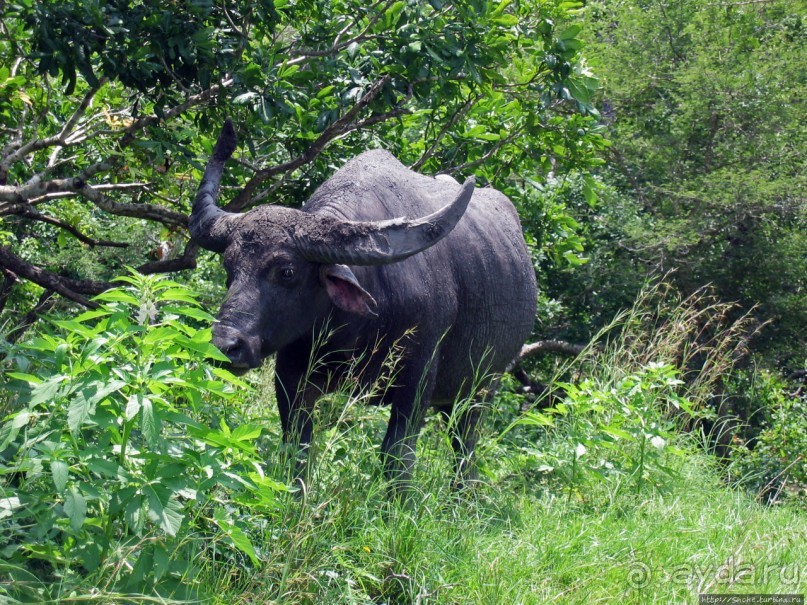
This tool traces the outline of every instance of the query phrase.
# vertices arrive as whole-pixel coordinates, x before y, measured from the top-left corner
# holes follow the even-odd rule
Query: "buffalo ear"
[[[362,288],[352,271],[347,266],[339,264],[323,265],[320,270],[320,278],[332,302],[340,309],[363,316],[375,316],[373,309],[377,303],[370,294]]]

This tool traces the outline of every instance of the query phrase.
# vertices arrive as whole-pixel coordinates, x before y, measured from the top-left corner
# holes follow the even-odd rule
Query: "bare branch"
[[[460,164],[445,171],[447,173],[454,173],[474,167],[484,163],[505,145],[511,142],[521,135],[523,128],[517,128],[511,132],[508,136],[502,138],[478,159]]]
[[[15,214],[34,220],[47,223],[58,227],[68,232],[80,241],[92,247],[98,246],[105,247],[117,247],[121,248],[128,247],[128,243],[110,241],[106,240],[96,240],[85,235],[76,228],[55,218],[43,214],[29,206],[29,207]]]
[[[414,170],[419,170],[426,161],[432,155],[442,139],[447,133],[457,122],[460,118],[468,112],[479,99],[479,97],[469,97],[467,101],[459,108],[455,111],[449,120],[445,123],[430,147],[422,155],[411,167]]]
[[[76,191],[89,200],[99,208],[111,214],[157,221],[169,226],[186,227],[188,219],[187,215],[158,206],[150,204],[137,204],[117,203],[94,188],[76,178]]]
[[[21,160],[25,157],[40,150],[54,146],[58,146],[65,147],[67,144],[65,140],[72,131],[78,121],[84,113],[89,105],[92,99],[98,91],[100,87],[90,88],[74,112],[60,132],[56,135],[43,139],[35,138],[24,144],[19,145],[12,151],[0,159],[0,175],[6,175],[11,165]]]
[[[374,115],[355,123],[347,132],[356,131],[399,116],[409,112],[405,107],[400,107],[388,112]],[[283,176],[269,187],[253,196],[250,201],[250,205],[255,205],[271,195],[286,183],[293,172],[299,166],[294,166],[284,173]]]
[[[82,177],[69,179],[56,179],[48,181],[35,181],[19,187],[9,186],[0,186],[0,201],[8,202],[0,205],[0,216],[12,214],[23,214],[30,206],[30,201],[48,195],[70,192],[76,193],[89,200],[99,208],[111,214],[157,221],[170,226],[184,227],[187,223],[187,215],[151,204],[128,204],[115,202],[95,188],[87,184]]]
[[[14,254],[6,247],[0,247],[0,267],[30,281],[39,285],[47,290],[53,290],[68,299],[90,308],[98,308],[97,304],[87,299],[84,294],[93,295],[98,294],[111,287],[109,283],[90,280],[77,280],[61,276],[31,264]]]
[[[145,275],[149,274],[173,272],[188,269],[192,269],[196,268],[196,259],[199,249],[198,245],[191,241],[189,241],[185,248],[182,256],[174,259],[170,259],[146,263],[137,268],[138,272]]]
[[[579,355],[586,347],[586,345],[575,344],[557,340],[549,339],[523,345],[518,359],[522,359],[542,353],[559,353],[569,355]]]
[[[322,57],[334,55],[355,43],[359,43],[366,40],[382,38],[384,36],[372,35],[367,34],[372,28],[381,18],[389,7],[393,4],[395,0],[382,0],[374,5],[371,10],[380,4],[384,3],[385,5],[368,23],[362,31],[351,39],[340,42],[339,39],[354,25],[358,22],[359,18],[356,19],[352,25],[345,28],[341,31],[337,35],[331,47],[324,50],[306,49],[293,49],[289,52],[296,57],[285,64],[290,65],[298,64],[304,62],[313,57]]]

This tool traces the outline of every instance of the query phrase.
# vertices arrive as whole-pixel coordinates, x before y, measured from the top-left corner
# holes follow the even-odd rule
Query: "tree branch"
[[[58,275],[31,264],[14,254],[6,247],[0,247],[0,267],[41,286],[47,290],[53,290],[68,299],[90,308],[98,308],[97,304],[87,299],[84,294],[93,295],[98,294],[110,288],[112,284],[91,280],[76,280]]]
[[[423,154],[411,167],[415,171],[419,170],[422,166],[434,152],[442,139],[452,127],[456,124],[460,117],[466,114],[473,106],[477,102],[479,98],[469,97],[467,101],[453,113],[451,117],[443,126],[433,142],[430,146]]]
[[[17,213],[18,215],[38,221],[47,223],[58,227],[67,231],[77,239],[91,247],[99,246],[106,247],[115,247],[124,248],[129,246],[128,243],[94,239],[87,236],[74,227],[55,218],[43,214],[31,207]]]
[[[520,360],[542,353],[557,353],[569,355],[579,355],[586,347],[586,345],[575,344],[557,340],[552,339],[537,341],[533,343],[525,344],[522,348],[518,358]]]
[[[292,65],[301,63],[313,57],[325,57],[333,55],[347,48],[352,44],[361,42],[369,39],[380,38],[383,36],[369,35],[367,34],[372,28],[381,18],[389,7],[391,7],[395,0],[381,0],[370,8],[371,11],[380,4],[384,3],[385,5],[368,23],[362,31],[351,39],[340,42],[339,38],[343,35],[354,25],[358,22],[359,18],[356,19],[351,26],[348,26],[338,33],[331,47],[324,50],[304,49],[291,49],[289,53],[296,57],[285,64]]]
[[[387,74],[375,82],[356,104],[346,113],[323,131],[319,137],[300,155],[288,162],[259,171],[244,187],[229,204],[225,205],[226,210],[232,212],[240,211],[249,205],[253,194],[261,183],[275,175],[292,171],[314,160],[331,140],[342,134],[357,129],[357,123],[352,123],[353,119],[379,95],[385,85],[391,80],[391,76]]]
[[[196,268],[196,260],[199,249],[198,245],[194,241],[189,241],[185,248],[182,256],[172,259],[163,260],[145,263],[137,268],[138,272],[145,275],[147,274],[164,273]]]

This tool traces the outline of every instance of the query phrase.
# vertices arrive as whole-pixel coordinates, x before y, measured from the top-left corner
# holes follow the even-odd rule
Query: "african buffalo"
[[[204,248],[223,254],[228,291],[213,329],[213,343],[227,355],[235,371],[258,367],[267,356],[277,353],[275,384],[284,440],[305,447],[312,437],[312,409],[319,394],[333,391],[348,367],[366,385],[385,379],[389,383],[374,395],[374,403],[391,403],[391,415],[382,447],[386,476],[405,482],[410,475],[424,410],[431,404],[448,415],[456,402],[485,386],[515,358],[533,327],[536,308],[535,274],[515,209],[505,196],[492,188],[475,189],[473,176],[461,186],[447,175],[435,178],[414,173],[386,151],[370,150],[351,160],[320,186],[301,210],[269,205],[259,206],[244,214],[227,213],[215,204],[224,165],[234,150],[237,138],[229,120],[224,126],[196,195],[189,226],[193,239]],[[480,407],[466,404],[453,416],[453,444],[459,478],[473,477],[472,456]],[[386,362],[388,349],[395,344],[402,356],[393,372]]]

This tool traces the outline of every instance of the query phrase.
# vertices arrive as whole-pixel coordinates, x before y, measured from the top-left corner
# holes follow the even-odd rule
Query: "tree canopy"
[[[2,222],[3,299],[28,300],[55,292],[84,306],[129,264],[145,274],[195,268],[199,253],[185,232],[187,215],[202,164],[225,117],[234,118],[242,145],[224,184],[231,211],[266,203],[299,205],[337,166],[366,148],[384,147],[424,174],[443,172],[462,178],[473,172],[480,181],[506,191],[527,213],[535,255],[572,260],[583,248],[564,223],[564,209],[544,207],[538,185],[546,174],[587,170],[605,145],[591,100],[596,84],[581,58],[575,2],[522,2],[286,1],[81,1],[22,1],[4,3],[0,40],[0,215]],[[21,278],[39,286],[18,285]]]
[[[737,314],[752,312],[762,330],[751,343],[771,364],[798,369],[805,363],[807,308],[807,218],[804,112],[807,14],[785,1],[707,3],[700,0],[673,2],[650,0],[639,3],[623,1],[589,2],[584,31],[586,55],[602,84],[597,100],[611,145],[605,155],[608,164],[598,171],[600,203],[594,211],[574,201],[581,197],[579,185],[565,193],[589,240],[589,264],[577,271],[556,273],[551,291],[568,303],[575,326],[606,323],[618,309],[628,306],[648,273],[666,274],[685,295],[709,284],[720,300],[738,303]]]

